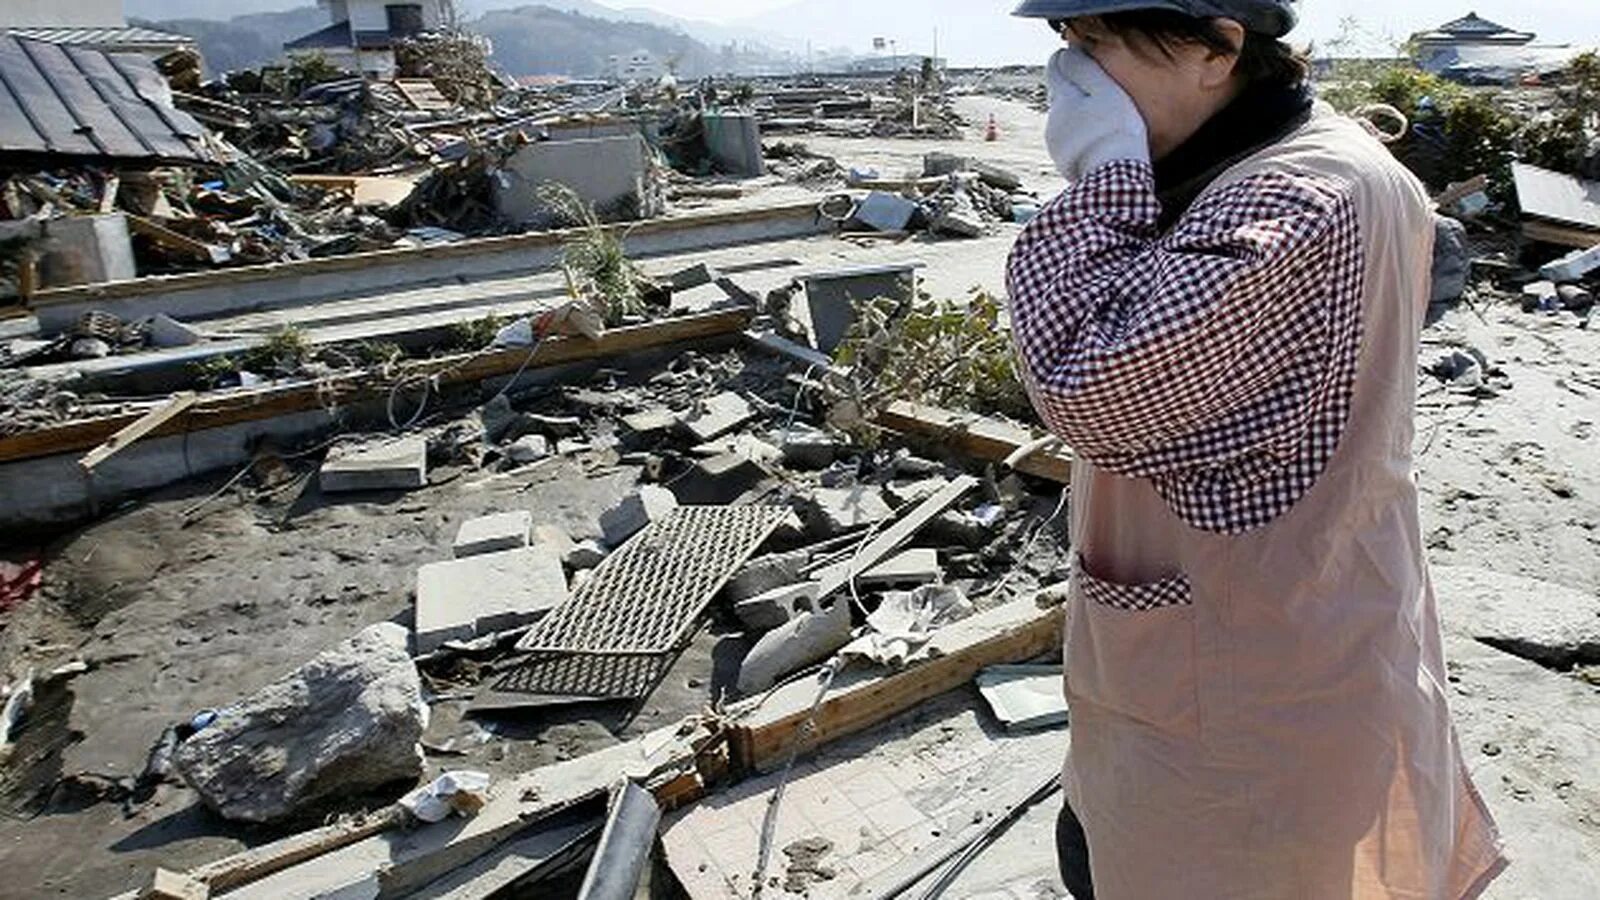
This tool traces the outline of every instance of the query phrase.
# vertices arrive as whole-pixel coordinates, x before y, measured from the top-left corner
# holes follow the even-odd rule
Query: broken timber
[[[877,671],[847,670],[839,674],[817,707],[809,729],[807,723],[817,691],[816,682],[808,679],[784,685],[762,698],[747,701],[730,710],[729,755],[736,771],[768,771],[782,764],[797,747],[803,752],[865,729],[947,691],[963,686],[986,666],[1027,660],[1059,648],[1064,612],[1060,605],[1041,607],[1055,592],[1048,588],[1037,595],[1012,602],[940,628],[928,643],[932,658],[886,675]]]
[[[875,424],[906,436],[923,438],[958,455],[999,463],[1007,461],[1015,453],[1037,443],[1040,435],[1018,426],[991,418],[897,400],[875,418]],[[1062,450],[1045,447],[1023,457],[1014,464],[1016,471],[1062,484],[1071,484],[1072,457]]]
[[[80,460],[80,467],[90,472],[97,466],[124,448],[159,428],[193,406],[198,398],[194,392],[181,392],[172,396],[168,402],[151,410],[106,439],[102,444],[91,451]]]
[[[744,328],[752,313],[736,309],[690,316],[608,331],[596,342],[581,338],[553,338],[541,343],[529,364],[526,348],[442,357],[408,366],[402,375],[407,381],[437,376],[442,384],[469,383],[514,373],[525,366],[531,369],[614,356],[680,342],[736,333]],[[144,436],[164,436],[322,408],[330,401],[345,403],[384,396],[390,389],[390,383],[374,386],[371,372],[339,374],[323,381],[216,394],[197,399],[182,421],[164,420]],[[139,413],[83,420],[0,438],[0,463],[90,449],[144,418]]]

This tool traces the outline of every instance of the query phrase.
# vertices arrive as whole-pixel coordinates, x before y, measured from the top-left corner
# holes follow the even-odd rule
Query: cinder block
[[[454,557],[460,559],[477,555],[521,548],[529,545],[532,515],[527,509],[481,517],[463,522],[458,531],[453,547]]]
[[[450,640],[466,640],[528,624],[567,599],[567,587],[559,556],[544,547],[530,547],[423,565],[418,571],[415,616],[416,652],[428,653]]]
[[[427,482],[427,443],[425,437],[418,435],[387,442],[349,453],[325,462],[319,473],[319,482],[322,492],[337,492],[389,490],[408,490],[425,486]]]
[[[614,547],[619,546],[635,533],[676,509],[679,503],[671,491],[657,485],[645,485],[602,514],[600,523],[606,544]]]

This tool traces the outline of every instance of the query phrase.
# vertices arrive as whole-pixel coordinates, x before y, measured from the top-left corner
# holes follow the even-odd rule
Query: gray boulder
[[[1600,657],[1600,596],[1549,582],[1472,567],[1434,566],[1432,573],[1443,628],[1546,666],[1563,668]]]
[[[419,777],[424,767],[419,742],[428,720],[417,671],[407,652],[407,629],[393,623],[379,623],[323,653],[293,673],[220,712],[219,719],[180,745],[174,758],[179,772],[207,806],[229,820],[261,823],[286,819],[336,795],[355,795],[392,782]]]

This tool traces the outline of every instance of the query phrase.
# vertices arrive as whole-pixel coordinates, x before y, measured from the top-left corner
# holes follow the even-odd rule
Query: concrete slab
[[[453,547],[453,555],[458,559],[490,553],[529,547],[532,518],[530,511],[520,510],[476,518],[463,522],[458,530]]]
[[[685,415],[682,420],[683,426],[699,441],[709,441],[729,431],[754,417],[755,411],[744,398],[734,392],[725,392],[706,399],[699,408]]]
[[[801,512],[809,529],[819,538],[828,538],[848,530],[865,526],[885,519],[892,515],[892,510],[884,500],[879,489],[867,485],[848,488],[819,488],[800,500]]]
[[[529,547],[425,565],[418,570],[415,618],[415,649],[418,654],[431,652],[447,641],[469,639],[528,624],[566,600],[567,587],[559,556],[545,547]]]
[[[943,573],[939,563],[937,550],[930,548],[914,548],[902,552],[857,575],[856,579],[857,585],[878,586],[890,585],[905,586],[931,583],[937,581]],[[831,576],[847,574],[850,563],[846,561],[821,570],[813,576],[820,580],[829,580]]]
[[[605,542],[612,547],[619,546],[634,534],[653,522],[669,514],[679,506],[678,501],[671,491],[656,485],[645,485],[602,514],[600,522]]]
[[[427,442],[424,436],[416,435],[363,448],[326,461],[319,472],[319,485],[324,492],[342,492],[416,489],[427,484]]]
[[[526,225],[549,225],[552,220],[551,210],[538,197],[541,188],[549,184],[562,184],[572,189],[582,200],[603,213],[630,211],[646,218],[659,212],[660,200],[653,197],[648,184],[646,146],[638,135],[532,143],[516,150],[491,180],[493,201],[498,212],[511,222]]]
[[[719,170],[728,175],[752,178],[766,173],[759,124],[755,115],[747,112],[729,113],[708,113],[702,118],[706,143],[711,159]]]

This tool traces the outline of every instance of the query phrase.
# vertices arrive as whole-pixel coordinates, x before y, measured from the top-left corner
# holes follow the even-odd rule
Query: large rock
[[[419,777],[423,769],[423,757],[418,743],[426,726],[428,710],[422,698],[419,676],[407,652],[407,629],[392,623],[378,623],[313,659],[297,671],[221,712],[218,720],[180,745],[175,756],[177,769],[210,808],[231,821],[268,822],[289,818],[333,796],[352,796],[392,782]]]
[[[1600,659],[1600,596],[1548,582],[1472,567],[1434,566],[1432,572],[1444,629],[1463,634],[1499,649],[1548,666],[1564,669],[1584,660]]]

